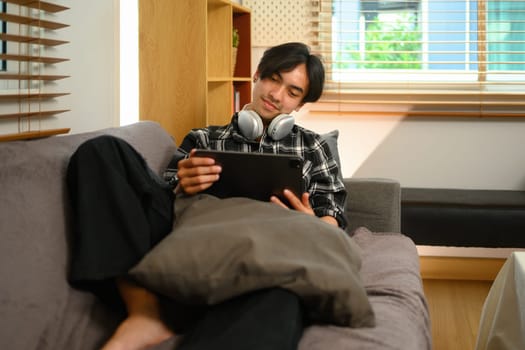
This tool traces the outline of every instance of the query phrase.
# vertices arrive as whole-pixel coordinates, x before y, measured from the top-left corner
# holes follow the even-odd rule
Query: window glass
[[[488,44],[488,71],[495,71],[510,70],[525,71],[525,44],[524,40],[525,36],[525,1],[488,1],[488,8],[487,34]]]
[[[405,80],[438,81],[525,80],[524,74],[514,75],[509,72],[525,72],[525,1],[494,1],[480,2],[479,9],[477,0],[427,0],[393,1],[361,0],[359,1],[332,1],[332,30],[331,34],[332,80],[344,82],[369,81],[390,79],[394,81]],[[479,20],[480,14],[485,21]]]

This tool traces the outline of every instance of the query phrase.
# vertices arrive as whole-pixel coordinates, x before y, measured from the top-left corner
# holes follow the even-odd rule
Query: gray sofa
[[[70,155],[81,142],[101,133],[113,134],[126,140],[139,150],[153,169],[159,172],[165,167],[176,147],[172,139],[158,124],[151,122],[141,122],[128,126],[87,133],[29,141],[17,141],[0,144],[0,236],[0,277],[2,284],[0,291],[0,348],[13,350],[46,349],[97,349],[112,332],[120,320],[90,294],[70,288],[66,280],[69,256],[70,216],[64,177]],[[431,349],[431,344],[428,311],[419,273],[419,261],[414,243],[400,232],[400,187],[395,181],[374,179],[344,179],[350,195],[346,208],[350,223],[348,230],[362,249],[362,278],[376,317],[376,327],[352,329],[325,325],[312,326],[306,330],[299,349],[335,350],[340,349]],[[174,349],[177,337],[156,347],[162,349]]]

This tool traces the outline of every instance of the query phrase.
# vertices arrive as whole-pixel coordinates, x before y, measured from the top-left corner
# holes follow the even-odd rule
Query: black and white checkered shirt
[[[223,151],[254,152],[295,155],[300,156],[304,161],[302,173],[305,191],[309,192],[311,204],[317,217],[330,216],[336,218],[340,227],[346,227],[346,221],[343,210],[347,194],[339,172],[338,165],[333,156],[327,143],[322,139],[320,135],[297,125],[294,126],[290,134],[278,141],[264,134],[260,141],[252,141],[245,138],[239,131],[237,125],[237,114],[235,114],[230,124],[218,127],[213,126],[191,130],[186,136],[169,165],[165,175],[175,172],[179,160],[187,156],[193,148],[208,149]]]

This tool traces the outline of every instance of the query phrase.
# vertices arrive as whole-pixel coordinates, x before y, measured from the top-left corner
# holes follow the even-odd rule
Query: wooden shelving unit
[[[228,123],[234,110],[234,91],[238,91],[240,107],[251,100],[251,13],[249,9],[227,0],[161,0],[153,2],[146,0],[139,0],[139,39],[140,120],[156,120],[180,143],[190,129],[210,125],[222,125]],[[238,30],[240,37],[235,70],[232,73],[232,32],[234,27]]]

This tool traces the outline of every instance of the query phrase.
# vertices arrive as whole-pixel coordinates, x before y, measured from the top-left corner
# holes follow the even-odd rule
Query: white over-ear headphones
[[[248,139],[255,140],[263,134],[264,129],[261,117],[255,111],[242,109],[238,114],[238,124],[240,132]],[[271,121],[267,129],[267,134],[274,140],[280,140],[290,133],[295,123],[293,115],[280,114]]]

